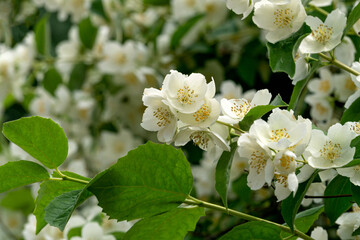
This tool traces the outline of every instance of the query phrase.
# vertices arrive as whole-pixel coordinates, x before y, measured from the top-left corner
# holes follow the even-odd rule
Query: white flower
[[[310,26],[312,33],[303,39],[298,49],[304,53],[317,53],[329,51],[336,47],[336,46],[340,44],[342,35],[346,24],[346,18],[345,14],[338,9],[336,9],[329,14],[326,19],[324,23],[317,17],[307,16],[305,21],[308,26]]]
[[[101,240],[116,240],[116,238],[112,235],[105,235],[102,228],[100,226],[97,222],[90,222],[86,224],[85,225],[81,231],[81,237],[72,237],[71,240],[90,240],[94,239]]]
[[[10,80],[14,78],[15,74],[15,63],[14,65],[15,59],[15,55],[12,50],[8,50],[0,54],[0,83],[6,82],[4,81],[6,80]]]
[[[241,85],[237,85],[234,81],[228,80],[226,80],[222,82],[220,88],[220,94],[218,94],[214,97],[219,101],[221,101],[222,98],[230,99],[234,99],[241,98],[242,94],[242,89]]]
[[[313,0],[308,4],[313,5],[319,7],[329,6],[332,2],[332,0]]]
[[[328,182],[328,183],[338,175],[337,171],[334,169],[327,169],[319,172],[319,176],[322,182],[324,183]]]
[[[193,113],[186,113],[178,112],[176,115],[183,123],[188,124],[193,126],[204,127],[208,127],[214,123],[218,118],[220,114],[220,105],[217,100],[213,98],[215,94],[215,83],[213,79],[208,85],[208,89],[205,96],[203,105],[196,111]]]
[[[163,83],[162,90],[164,92],[166,99],[164,103],[182,113],[193,113],[200,109],[200,107],[204,104],[207,91],[207,86],[205,77],[201,74],[197,73],[193,73],[188,76],[176,71],[172,70],[166,76]],[[214,90],[210,89],[210,96]]]
[[[261,119],[256,120],[250,128],[249,133],[255,136],[261,143],[270,148],[276,150],[284,150],[290,148],[295,148],[299,144],[301,140],[307,137],[308,133],[308,121],[297,121],[293,115],[293,113],[285,110],[274,109],[270,115],[267,122]],[[291,118],[296,120],[290,121]]]
[[[145,106],[147,107],[143,115],[141,126],[145,129],[149,131],[158,131],[157,138],[158,136],[159,141],[164,142],[171,142],[173,138],[177,128],[177,119],[168,106],[163,103],[163,94],[160,90],[152,88],[147,88],[144,90],[143,101]]]
[[[125,220],[123,221],[118,221],[115,219],[110,219],[110,217],[109,216],[105,216],[103,219],[101,226],[105,234],[115,232],[127,232],[134,224],[133,222],[129,222]]]
[[[69,74],[71,72],[73,65],[77,62],[77,58],[80,56],[80,52],[81,44],[78,34],[78,28],[76,27],[72,27],[69,32],[69,40],[64,41],[58,44],[56,48],[57,57],[56,64],[57,69],[62,73]]]
[[[341,175],[347,177],[349,177],[351,182],[355,185],[358,186],[360,186],[360,165],[358,165],[356,166],[344,168],[338,168],[336,169],[340,176]]]
[[[41,88],[36,88],[36,95],[31,102],[29,108],[30,112],[35,115],[46,117],[50,117],[55,105],[54,106],[55,101],[54,99],[45,89]]]
[[[183,146],[188,142],[192,140],[194,144],[203,150],[207,151],[208,150],[213,150],[215,146],[215,145],[226,151],[230,151],[230,147],[228,143],[217,133],[206,128],[190,127],[185,127],[178,130],[180,131],[176,134],[175,139],[175,146]]]
[[[359,228],[360,224],[360,213],[356,204],[354,207],[353,205],[354,212],[348,212],[344,213],[336,220],[336,224],[340,225],[337,231],[338,236],[342,239],[346,240],[353,239],[357,239],[357,236],[352,236],[352,233]]]
[[[96,39],[93,46],[91,53],[95,59],[100,59],[103,55],[104,47],[109,38],[110,29],[106,26],[101,26],[100,28],[99,26],[98,32],[96,36]]]
[[[216,147],[216,151],[215,151],[211,153],[209,152],[205,152],[203,157],[200,161],[199,165],[192,166],[191,168],[194,178],[194,184],[196,191],[197,195],[201,198],[208,197],[212,196],[215,192],[215,176],[216,162],[220,157],[223,151],[221,148]]]
[[[200,0],[172,0],[171,3],[172,16],[175,20],[179,21],[183,21],[193,16],[197,13],[199,13],[201,5],[202,4]]]
[[[355,76],[351,74],[351,77],[353,81],[357,88],[357,91],[349,97],[344,106],[345,108],[349,108],[350,106],[356,99],[360,97],[360,76]],[[360,62],[354,62],[351,66],[351,68],[359,72],[360,70]]]
[[[152,8],[148,8],[143,12],[139,12],[132,15],[133,19],[139,24],[147,27],[151,27],[156,21],[159,17],[159,11],[157,11],[157,9]]]
[[[299,183],[300,183],[304,182],[310,178],[313,173],[314,173],[315,169],[310,166],[311,165],[305,164],[300,169],[300,171],[297,176]],[[306,160],[307,157],[307,152],[304,152],[303,156],[304,156]]]
[[[295,172],[297,165],[296,161],[297,157],[293,152],[288,150],[284,151],[279,151],[275,156],[274,160],[275,172],[275,176],[274,174],[276,180],[275,185],[275,195],[279,201],[280,201],[288,197],[291,192],[296,193],[298,186],[298,179]]]
[[[98,144],[95,154],[95,158],[91,160],[93,167],[100,171],[105,169],[116,162],[118,158],[125,156],[128,152],[136,147],[142,143],[134,137],[132,133],[128,129],[122,128],[120,132],[116,133],[115,132],[103,131],[101,132],[99,146]]]
[[[299,81],[305,79],[305,78],[309,72],[309,68],[308,64],[306,60],[306,54],[304,54],[298,51],[294,59],[295,63],[295,73],[293,77],[292,78],[292,84],[294,85]]]
[[[313,128],[311,139],[307,149],[312,155],[307,159],[310,166],[314,168],[323,169],[341,167],[345,165],[350,162],[353,158],[355,152],[355,148],[349,146],[355,135],[347,126],[343,126],[338,123],[329,128],[327,136],[321,131]]]
[[[109,41],[104,44],[103,49],[104,58],[97,64],[98,69],[103,73],[113,74],[117,74],[126,73],[132,71],[135,67],[134,63],[135,59],[134,49],[132,44],[126,43],[122,45],[117,42],[113,41]]]
[[[226,0],[226,4],[227,8],[233,11],[237,14],[243,14],[242,19],[246,18],[252,11],[254,6],[255,0]]]
[[[263,89],[256,92],[251,102],[244,98],[238,99],[230,99],[230,100],[223,98],[221,101],[222,112],[225,114],[218,120],[228,123],[233,124],[237,123],[242,120],[245,116],[250,110],[252,108],[258,105],[268,105],[271,99],[271,94],[267,89]]]
[[[313,231],[311,232],[311,236],[313,239],[320,240],[328,240],[328,235],[326,230],[321,227],[315,227]]]
[[[313,93],[320,97],[320,96],[323,97],[329,96],[332,92],[334,88],[334,84],[333,83],[334,81],[331,73],[329,69],[325,68],[321,68],[319,71],[320,78],[316,78],[312,79],[308,85],[308,89]]]
[[[356,51],[355,47],[352,41],[349,37],[345,36],[340,44],[335,48],[334,53],[336,59],[337,59],[341,62],[349,66],[353,63],[355,59],[355,55]]]
[[[326,187],[324,183],[318,182],[314,183],[311,183],[311,184],[307,191],[306,195],[313,196],[324,196],[324,192]],[[313,202],[318,204],[323,202],[323,199],[319,198],[304,198],[301,204],[306,207],[311,206],[309,205]]]
[[[227,16],[228,12],[228,10],[225,5],[223,1],[213,0],[203,0],[199,2],[201,2],[200,9],[201,13],[205,13],[205,17],[199,21],[202,21],[206,23],[206,25],[207,25],[211,27],[215,27],[219,25],[219,24],[223,24]]]
[[[287,38],[294,32],[298,31],[303,24],[306,16],[305,10],[300,0],[291,0],[284,2],[279,3],[272,1],[266,0],[262,0],[259,2],[255,3],[255,7],[253,19],[254,23],[259,27],[267,31],[267,33],[265,37],[268,42],[274,43]]]
[[[333,76],[334,92],[336,97],[338,101],[343,102],[343,103],[347,101],[350,96],[356,92],[354,91],[358,90],[358,88],[354,83],[349,73],[344,71],[340,73]]]
[[[360,98],[360,89],[357,89],[355,93],[350,96],[349,97],[345,103],[344,106],[345,108],[349,108],[356,99]]]
[[[295,196],[298,186],[298,180],[295,174],[295,172],[294,172],[287,175],[285,174],[281,174],[275,173],[275,180],[276,178],[275,185],[275,189],[274,193],[277,198],[277,201],[281,201],[288,197],[292,191]]]
[[[91,4],[91,0],[64,0],[63,2],[62,0],[58,9],[59,11],[58,16],[61,21],[66,20],[66,18],[70,15],[72,19],[72,21],[77,22],[78,22],[88,14],[90,9]]]
[[[65,169],[68,171],[73,172],[85,177],[89,176],[89,174],[87,168],[86,163],[84,159],[73,159],[75,160],[71,160]]]
[[[311,106],[310,114],[313,120],[321,122],[328,122],[331,120],[333,113],[333,107],[332,107],[327,99],[323,97],[316,95],[310,95],[306,96],[305,101],[307,103]]]
[[[93,109],[94,111],[95,99],[90,96],[88,92],[82,91],[75,91],[74,96],[75,105],[74,108],[74,117],[79,120],[83,123],[85,124],[89,124],[91,120]]]
[[[22,238],[21,237],[21,231],[23,227],[24,223],[24,218],[23,214],[19,211],[11,210],[5,208],[1,208],[0,215],[2,223],[2,227],[6,228],[8,231],[9,232],[13,234],[18,239]]]
[[[261,146],[254,137],[247,133],[242,134],[238,140],[238,150],[240,157],[248,158],[249,162],[249,174],[247,179],[249,187],[253,190],[257,190],[263,187],[266,182],[269,186],[270,185],[274,175],[274,167],[270,150]]]
[[[274,162],[275,170],[277,173],[286,175],[291,173],[295,172],[297,165],[296,161],[297,157],[293,152],[287,150],[285,151],[280,151],[275,155]]]
[[[64,240],[62,239],[67,239],[67,235],[70,229],[81,226],[85,223],[85,219],[83,217],[76,215],[72,216],[66,226],[63,232],[62,232],[56,227],[55,227],[48,225],[43,228],[40,232],[41,233],[36,234],[36,220],[35,215],[31,214],[28,216],[28,220],[23,229],[22,233],[25,240],[35,240],[44,239],[48,240],[55,239]]]
[[[360,121],[358,122],[346,122],[344,125],[348,127],[349,127],[349,129],[355,133],[357,137],[358,136],[360,135]]]
[[[193,113],[188,114],[178,113],[177,116],[182,122],[193,126],[204,127],[208,127],[214,123],[218,118],[220,113],[220,105],[216,99],[205,99],[205,103],[200,107],[200,109]]]

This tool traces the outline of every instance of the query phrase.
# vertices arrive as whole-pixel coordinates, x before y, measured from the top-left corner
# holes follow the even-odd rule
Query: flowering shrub
[[[360,4],[351,1],[249,0],[35,0],[15,1],[5,0],[0,3],[0,118],[2,122],[0,157],[0,239],[224,239],[357,239],[360,235],[360,113],[360,62]]]

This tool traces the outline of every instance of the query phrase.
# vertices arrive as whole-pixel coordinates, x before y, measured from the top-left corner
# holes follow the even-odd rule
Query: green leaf
[[[67,192],[76,190],[80,190],[84,188],[84,184],[68,181],[47,181],[40,184],[40,188],[38,192],[38,195],[35,202],[35,207],[34,214],[36,217],[36,235],[41,231],[41,229],[47,225],[47,223],[45,220],[45,209],[54,198],[62,194]],[[76,174],[69,172],[62,172],[68,176],[79,178],[84,180],[88,180],[88,179]],[[53,174],[55,178],[59,175]]]
[[[39,54],[47,56],[48,55],[50,55],[51,44],[50,29],[48,21],[48,16],[46,15],[36,24],[35,29],[35,41],[37,50]]]
[[[352,236],[355,236],[360,235],[360,228],[356,229],[352,234]]]
[[[81,237],[82,226],[78,227],[77,227],[70,229],[67,235],[67,239],[71,239],[73,237],[77,236]]]
[[[249,239],[256,240],[264,239],[269,240],[281,240],[280,233],[280,229],[277,227],[273,225],[263,222],[248,222],[235,227],[233,229],[218,239],[221,240],[251,240]]]
[[[323,206],[318,206],[304,211],[297,214],[295,218],[295,223],[296,229],[304,233],[306,233],[317,219],[318,219],[320,214],[324,211],[324,206],[322,205]],[[285,238],[291,236],[291,234],[286,232],[282,232],[280,237]],[[289,240],[295,240],[299,237],[295,236],[293,238],[289,238]]]
[[[158,215],[143,219],[136,223],[125,235],[123,239],[126,240],[135,240],[139,239],[156,240],[183,240],[188,231],[193,231],[200,217],[205,215],[204,208],[195,207],[191,208],[175,208],[168,212]]]
[[[5,208],[16,211],[20,211],[25,215],[27,215],[33,212],[34,208],[34,201],[30,188],[20,188],[19,190],[11,191],[6,194],[1,200],[0,205]]]
[[[290,77],[294,77],[296,67],[295,66],[295,61],[294,59],[297,53],[301,40],[306,37],[306,35],[312,30],[308,26],[304,25],[294,34],[293,34],[288,38],[282,41],[280,41],[274,44],[270,43],[266,43],[269,57],[269,64],[273,72],[283,72],[287,73]]]
[[[83,202],[93,194],[87,190],[83,191],[83,189],[79,189],[64,193],[59,196],[55,197],[48,205],[45,209],[45,221],[52,226],[57,227],[62,231],[63,231],[75,208],[79,206]]]
[[[176,49],[179,45],[181,41],[181,40],[200,19],[203,18],[204,14],[200,14],[191,18],[187,21],[178,27],[178,28],[173,34],[171,38],[170,45],[172,49]]]
[[[81,41],[86,48],[91,49],[92,49],[96,39],[98,29],[93,25],[89,17],[80,21],[79,25],[78,23],[79,36]]]
[[[20,147],[36,159],[49,168],[55,168],[61,165],[67,157],[68,151],[68,141],[64,131],[59,125],[50,119],[36,116],[37,117],[28,117],[9,122],[4,123],[3,128],[3,135],[11,141]]]
[[[58,71],[54,68],[50,68],[45,74],[42,83],[44,87],[47,91],[53,95],[55,95],[55,92],[57,88],[62,82],[62,78]]]
[[[93,13],[94,13],[106,20],[109,21],[109,19],[104,9],[104,7],[102,3],[102,0],[93,0],[91,3],[90,11]]]
[[[43,181],[49,179],[49,174],[45,168],[36,163],[28,161],[20,160],[22,161],[9,162],[1,166],[0,167],[0,193],[22,186],[23,186],[37,182]]]
[[[170,0],[143,0],[143,3],[146,5],[153,5],[157,6],[168,5],[170,4]]]
[[[324,199],[325,211],[326,215],[327,215],[331,222],[331,224],[333,224],[339,216],[350,208],[352,204],[351,201],[351,197],[342,197],[338,198],[328,198]],[[326,196],[331,196],[347,194],[351,194],[351,184],[349,180],[349,178],[338,175],[332,180],[326,188],[324,194]]]
[[[360,159],[353,159],[351,162],[340,168],[354,167],[352,166],[355,166],[360,165]]]
[[[310,178],[309,180],[300,184],[294,197],[291,193],[289,197],[282,201],[281,208],[281,213],[283,217],[284,220],[291,229],[292,230],[294,230],[294,223],[296,215],[303,199],[309,187],[318,173],[317,169]]]
[[[349,15],[348,14],[347,22],[346,26],[344,30],[344,36],[353,26],[360,18],[360,4],[357,4],[355,8],[351,11]]]
[[[87,66],[83,63],[79,63],[75,65],[71,72],[69,81],[68,86],[71,91],[77,90],[81,88],[84,83],[86,79],[87,72]]]
[[[341,118],[341,124],[343,124],[349,121],[359,121],[360,119],[360,110],[359,112],[360,106],[360,98],[358,98],[351,104],[349,108],[345,110]]]
[[[274,109],[280,107],[284,107],[289,106],[284,102],[283,102],[280,96],[281,95],[277,95],[272,102],[268,105],[259,105],[251,109],[250,110],[245,116],[242,121],[239,122],[239,126],[242,130],[247,131],[248,131],[250,127],[253,123],[256,120],[260,118],[265,114]]]
[[[110,234],[114,236],[116,240],[123,240],[126,233],[124,232],[111,232]]]
[[[243,57],[241,58],[238,66],[237,71],[239,75],[242,79],[248,86],[253,87],[255,86],[256,74],[258,70],[259,61],[257,56],[249,57],[244,53]]]
[[[251,190],[247,184],[247,178],[248,174],[247,173],[243,173],[239,178],[232,183],[232,191],[237,194],[237,195],[239,198],[239,202],[241,202],[247,204],[251,201],[252,190]]]
[[[161,18],[159,20],[155,22],[153,26],[151,26],[145,36],[146,42],[154,42],[154,44],[156,44],[156,40],[157,38],[161,33],[165,24],[165,19]]]
[[[111,218],[115,218],[120,221],[147,217],[174,209],[186,199],[192,188],[193,180],[189,164],[181,150],[178,150],[171,146],[149,142],[131,151],[124,157],[119,159],[118,162],[109,169],[92,184],[88,188],[97,198],[104,212],[108,214]]]
[[[291,78],[295,73],[295,62],[293,56],[293,50],[295,42],[293,41],[283,40],[285,41],[281,41],[274,44],[268,42],[266,45],[267,45],[269,57],[269,64],[273,72],[284,72],[288,74]]]
[[[265,58],[264,54],[266,50],[262,43],[260,43],[258,39],[254,39],[244,46],[242,52],[241,57],[236,70],[242,81],[247,85],[252,88],[254,88],[256,81],[256,76],[259,71],[259,67],[261,66],[259,59],[263,59]],[[234,21],[234,27],[233,31],[238,35],[238,26]],[[268,65],[268,62],[265,63]],[[268,70],[270,71],[270,67]]]
[[[353,140],[352,140],[350,145],[351,147],[355,147],[356,149],[354,156],[353,155],[354,160],[351,162],[349,163],[351,163],[357,159],[358,158],[360,158],[360,136],[355,137]]]
[[[291,109],[295,111],[295,109],[297,106],[300,96],[308,83],[310,79],[315,72],[321,65],[317,62],[312,65],[308,74],[305,79],[302,80],[297,82],[292,92],[292,93],[289,104],[287,109],[290,110],[292,110]]]
[[[237,143],[235,142],[231,144],[231,150],[230,152],[226,151],[223,152],[219,160],[218,161],[216,168],[216,173],[215,178],[216,182],[215,186],[216,190],[219,194],[220,195],[224,205],[227,209],[228,206],[227,201],[227,194],[229,186],[230,176],[230,170],[232,165],[232,161],[237,148]]]
[[[309,230],[313,223],[317,220],[319,216],[324,210],[324,206],[322,205],[321,205],[304,211],[297,214],[295,218],[295,225],[297,229],[298,230],[305,233]]]

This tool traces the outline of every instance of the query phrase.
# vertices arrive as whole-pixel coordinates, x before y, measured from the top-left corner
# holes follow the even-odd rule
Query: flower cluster
[[[352,160],[356,149],[349,145],[358,132],[358,123],[348,123],[344,126],[337,123],[331,126],[326,134],[319,130],[312,128],[312,122],[308,119],[301,117],[296,118],[293,112],[276,108],[272,112],[266,121],[259,119],[252,124],[248,132],[241,134],[237,140],[239,157],[247,159],[249,168],[248,185],[252,190],[257,190],[263,187],[265,183],[269,185],[275,184],[275,194],[279,201],[288,197],[291,192],[295,195],[299,183],[307,180],[315,169],[338,169],[339,174],[350,177],[358,185],[355,172],[358,167],[341,168]],[[143,97],[144,104],[147,108],[144,113],[142,125],[145,129],[158,132],[158,140],[169,143],[173,142],[178,146],[182,146],[191,140],[203,150],[214,149],[214,145],[223,150],[229,151],[229,143],[230,137],[227,132],[236,124],[244,118],[250,109],[258,105],[268,105],[271,99],[271,94],[266,90],[257,91],[250,100],[244,98],[232,99],[221,98],[221,116],[219,102],[214,98],[215,90],[214,80],[207,84],[204,75],[194,73],[188,76],[172,70],[171,73],[166,76],[161,90],[151,88],[145,89]],[[331,91],[330,87],[326,89],[320,86],[331,86],[324,80],[313,81],[313,85],[324,91]],[[300,175],[295,171],[300,168]],[[326,75],[325,68],[321,74]]]
[[[267,89],[258,91],[251,96],[251,100],[244,98],[228,99],[224,98],[220,100],[221,104],[214,98],[216,89],[214,79],[209,84],[201,73],[193,73],[188,76],[173,70],[165,78],[161,90],[150,88],[145,88],[143,96],[143,102],[146,107],[141,125],[145,129],[151,131],[158,131],[157,136],[159,141],[169,143],[174,142],[176,146],[183,146],[191,140],[203,150],[211,150],[216,146],[226,151],[230,151],[229,142],[229,133],[226,124],[230,125],[237,123],[243,119],[250,109],[258,105],[265,105],[269,103],[271,99],[271,95]]]
[[[220,137],[221,132],[211,131],[208,129],[213,127],[220,114],[220,105],[214,97],[215,93],[215,85],[214,81],[207,83],[205,78],[202,74],[194,73],[188,76],[172,70],[165,78],[161,90],[150,88],[144,90],[143,101],[145,106],[147,106],[143,116],[142,127],[151,131],[158,131],[158,137],[159,141],[169,143],[174,141],[176,146],[182,146],[191,140],[202,149],[206,150],[213,145],[217,145],[225,150],[229,150],[229,147],[224,138]]]

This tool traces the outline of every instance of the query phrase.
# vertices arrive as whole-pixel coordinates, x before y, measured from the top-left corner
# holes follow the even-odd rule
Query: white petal
[[[268,89],[263,89],[258,91],[257,91],[252,100],[251,103],[252,106],[262,105],[266,105],[269,104],[270,101],[272,96]]]

